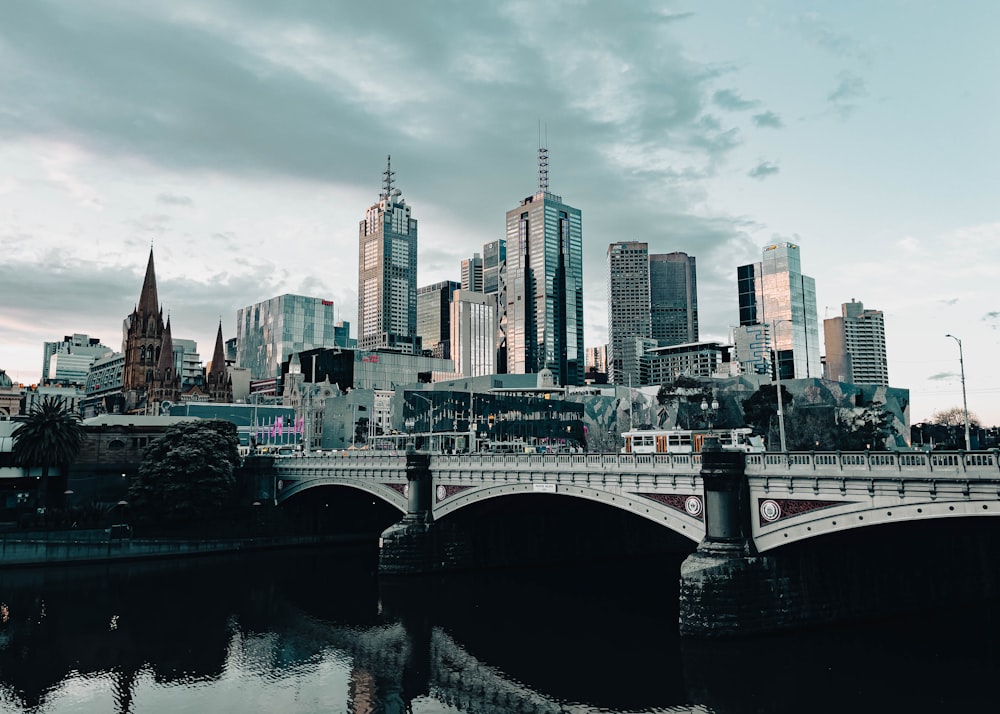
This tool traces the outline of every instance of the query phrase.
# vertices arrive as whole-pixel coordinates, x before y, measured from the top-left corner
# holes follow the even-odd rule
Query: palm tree
[[[79,415],[70,411],[62,400],[48,396],[33,406],[29,415],[13,433],[12,455],[14,462],[28,469],[39,467],[43,470],[39,483],[38,506],[43,509],[50,466],[60,467],[65,472],[76,457],[82,445],[83,433]]]

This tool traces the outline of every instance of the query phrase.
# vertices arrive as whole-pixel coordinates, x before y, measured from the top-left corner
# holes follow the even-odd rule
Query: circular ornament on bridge
[[[439,485],[436,489],[437,501],[443,501],[447,496],[447,491],[444,485]]]
[[[700,498],[696,496],[689,496],[684,503],[685,510],[690,516],[697,517],[701,515],[703,508],[702,502]]]
[[[410,488],[409,483],[408,483],[404,485],[403,490],[403,495],[408,498]]]
[[[773,522],[777,520],[781,517],[781,509],[779,504],[773,500],[766,500],[760,504],[760,514],[763,519],[768,522]]]
[[[284,485],[284,481],[282,480],[278,480],[277,484],[277,488],[279,491],[283,489]]]

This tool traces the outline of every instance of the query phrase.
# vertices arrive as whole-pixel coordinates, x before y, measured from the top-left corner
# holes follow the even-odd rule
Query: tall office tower
[[[474,292],[483,292],[483,260],[479,253],[474,253],[473,257],[462,261],[461,268],[461,289]]]
[[[389,349],[411,354],[419,354],[421,350],[417,330],[417,221],[411,217],[411,207],[406,205],[399,189],[394,188],[390,156],[383,177],[383,189],[378,202],[369,207],[359,227],[358,345],[361,350]]]
[[[496,332],[494,342],[496,353],[494,364],[494,371],[500,373],[506,373],[506,343],[505,322],[502,318],[506,303],[506,238],[501,238],[483,244],[483,293],[496,296],[495,305],[497,312],[495,321],[495,328]]]
[[[636,354],[636,337],[649,338],[651,334],[650,311],[650,270],[651,266],[647,243],[635,241],[610,243],[607,250],[608,280],[608,383],[619,385],[639,385],[639,354]]]
[[[443,281],[419,288],[417,292],[417,332],[423,346],[432,351],[432,356],[443,359],[451,359],[450,346],[451,329],[450,324],[452,295],[460,288],[460,284],[454,281]]]
[[[772,345],[781,379],[821,377],[822,371],[819,353],[819,332],[816,302],[815,280],[802,274],[799,246],[789,243],[780,243],[764,247],[761,262],[738,267],[738,294],[741,326],[765,324],[770,326]]]
[[[650,254],[649,259],[649,278],[651,325],[650,335],[662,346],[699,342],[696,258],[680,251],[664,254]]]
[[[237,346],[236,367],[249,369],[253,380],[273,379],[280,376],[282,363],[294,353],[316,348],[336,346],[334,305],[332,301],[319,298],[286,294],[237,310]]]
[[[83,384],[90,367],[97,359],[112,354],[114,350],[100,343],[99,338],[92,338],[85,334],[76,333],[64,337],[63,342],[43,342],[43,363],[41,375],[41,383],[78,383]],[[53,359],[56,363],[53,369]]]
[[[455,372],[464,376],[478,376],[494,374],[496,352],[494,343],[496,312],[496,297],[478,292],[459,290],[454,293],[451,305],[451,317],[450,321],[451,333],[451,357],[455,364]]]
[[[507,257],[506,239],[503,238],[484,243],[482,258],[483,283],[482,292],[489,294],[497,294],[501,288],[501,274]]]
[[[887,363],[883,312],[876,310],[865,310],[863,304],[852,299],[850,303],[842,303],[842,316],[824,320],[824,330],[826,354],[826,376],[830,379],[843,382],[870,384],[889,385]]]
[[[506,368],[508,373],[537,373],[544,369],[550,370],[561,385],[579,385],[584,383],[584,365],[582,269],[582,220],[580,210],[563,203],[562,198],[549,192],[547,150],[539,148],[539,190],[506,214],[506,238],[508,250],[506,265],[506,292],[503,315],[506,338]]]

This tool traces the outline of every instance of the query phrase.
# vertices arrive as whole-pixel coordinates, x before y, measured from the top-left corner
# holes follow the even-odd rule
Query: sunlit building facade
[[[253,380],[273,379],[281,375],[281,364],[296,352],[318,348],[337,346],[334,307],[333,301],[320,298],[286,294],[237,310],[237,367],[249,369]]]

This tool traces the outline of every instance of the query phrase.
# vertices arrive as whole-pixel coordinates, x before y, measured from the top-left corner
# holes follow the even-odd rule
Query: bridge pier
[[[402,520],[385,530],[380,536],[379,573],[386,575],[415,575],[458,570],[468,568],[472,561],[472,550],[470,542],[463,533],[452,528],[443,527],[433,519],[432,508],[434,493],[433,480],[430,468],[430,455],[408,448],[406,458],[406,472],[408,492],[408,502],[407,513]]]
[[[706,534],[696,551],[680,565],[679,626],[681,636],[696,638],[735,638],[913,612],[922,608],[953,607],[1000,594],[1000,561],[997,557],[997,530],[995,522],[980,520],[939,523],[931,530],[923,522],[904,523],[874,536],[870,531],[856,531],[814,541],[804,541],[759,555],[751,531],[749,486],[742,452],[719,452],[717,443],[702,450]]]

